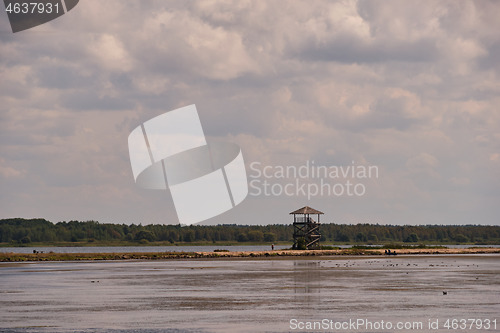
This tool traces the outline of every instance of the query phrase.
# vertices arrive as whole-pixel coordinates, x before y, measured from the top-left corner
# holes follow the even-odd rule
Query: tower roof
[[[290,213],[291,214],[324,214],[323,212],[319,211],[308,206],[306,206]]]

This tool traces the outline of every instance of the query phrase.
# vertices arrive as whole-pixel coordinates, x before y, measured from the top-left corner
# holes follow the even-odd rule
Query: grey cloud
[[[81,74],[76,66],[66,66],[63,64],[58,65],[54,64],[39,68],[36,76],[39,81],[41,87],[60,89],[64,90],[69,89],[76,89],[90,86],[95,83],[95,78],[90,76]]]
[[[134,107],[134,102],[125,96],[116,97],[108,96],[99,96],[97,91],[79,91],[73,92],[73,91],[65,94],[61,98],[61,102],[63,106],[71,110],[89,111],[94,110],[106,111],[107,110],[113,110],[117,111],[122,110],[129,109]]]
[[[407,108],[405,98],[389,98],[381,98],[375,102],[372,108],[373,111],[367,117],[363,117],[362,121],[363,125],[362,128],[394,128],[401,131],[406,130],[413,125],[420,123],[420,121],[407,115],[405,111]]]
[[[415,41],[399,41],[395,42],[390,40],[363,41],[355,36],[344,35],[336,38],[324,44],[320,44],[312,42],[307,43],[297,52],[297,56],[312,61],[336,61],[346,63],[385,63],[389,61],[412,62],[429,62],[436,59],[439,54],[434,41],[429,39],[423,39]]]
[[[479,67],[483,70],[486,70],[493,69],[497,72],[497,76],[499,72],[500,74],[500,39],[488,45],[488,53],[486,56],[482,57],[478,60]]]

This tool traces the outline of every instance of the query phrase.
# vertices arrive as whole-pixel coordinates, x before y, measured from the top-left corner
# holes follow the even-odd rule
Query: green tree
[[[454,238],[454,240],[458,243],[464,243],[468,242],[468,238],[465,235],[461,234],[457,234]]]
[[[367,237],[364,233],[360,232],[356,235],[355,239],[357,243],[358,242],[365,242],[367,241]]]
[[[135,240],[139,241],[144,240],[150,241],[148,242],[154,241],[154,237],[155,238],[152,232],[145,230],[140,230],[135,236]]]
[[[193,242],[195,239],[195,232],[192,230],[187,230],[183,233],[182,237],[184,242]]]
[[[246,234],[240,232],[237,236],[237,241],[240,242],[247,242],[248,240],[248,238]]]
[[[170,230],[168,234],[168,238],[167,239],[170,243],[174,243],[174,242],[178,241],[179,235],[178,237],[178,233],[174,230]]]
[[[419,238],[417,234],[415,233],[413,233],[409,235],[404,241],[405,242],[411,242],[415,243],[419,241]]]
[[[26,236],[21,239],[21,243],[26,244],[31,243],[31,238],[28,236]]]
[[[350,238],[346,233],[342,232],[340,233],[338,233],[335,238],[335,241],[342,242],[350,242]]]
[[[275,234],[270,232],[266,232],[265,234],[264,232],[264,241],[267,242],[273,242],[277,239],[276,238]]]
[[[294,249],[297,250],[306,250],[307,248],[306,244],[306,240],[302,237],[297,240],[296,244],[294,244]]]
[[[248,232],[248,240],[254,242],[259,242],[263,241],[264,237],[264,235],[262,231],[258,230],[252,230]]]

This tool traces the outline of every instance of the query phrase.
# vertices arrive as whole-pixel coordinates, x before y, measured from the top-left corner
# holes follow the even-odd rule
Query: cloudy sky
[[[70,13],[36,28],[12,34],[5,11],[0,12],[0,217],[43,217],[54,222],[73,219],[120,223],[178,223],[170,192],[140,189],[134,184],[127,146],[128,133],[145,121],[175,108],[196,103],[206,136],[236,143],[241,147],[250,179],[263,180],[250,165],[275,168],[279,166],[298,167],[310,162],[318,166],[377,166],[378,178],[325,180],[342,183],[348,180],[362,184],[367,192],[360,196],[337,195],[256,195],[255,191],[234,209],[211,219],[205,223],[271,224],[291,222],[288,213],[307,204],[326,213],[323,222],[401,224],[500,224],[500,2],[494,1],[234,1],[83,0]],[[275,184],[290,184],[294,179],[268,179]],[[318,183],[321,179],[300,179],[305,184]]]

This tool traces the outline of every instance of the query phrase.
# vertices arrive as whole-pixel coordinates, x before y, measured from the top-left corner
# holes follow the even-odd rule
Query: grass
[[[352,246],[351,248],[356,249],[445,249],[448,247],[440,245],[436,245],[414,244],[414,245],[395,243],[390,243],[388,244],[375,246],[357,245]]]
[[[384,255],[383,248],[351,248],[336,250],[286,250],[264,251],[226,252],[165,252],[143,253],[56,253],[52,252],[46,253],[30,253],[26,254],[18,253],[0,253],[0,262],[52,261],[78,261],[123,260],[160,260],[183,259],[236,258],[243,258],[248,257],[253,258],[276,257],[312,256],[359,255]],[[455,249],[438,248],[434,249],[414,247],[400,250],[399,249],[398,254],[450,254],[454,255],[463,254],[486,253],[500,253],[500,248]]]
[[[321,247],[320,245],[321,250],[340,250],[341,248],[342,247],[332,246],[326,245],[322,245]]]

